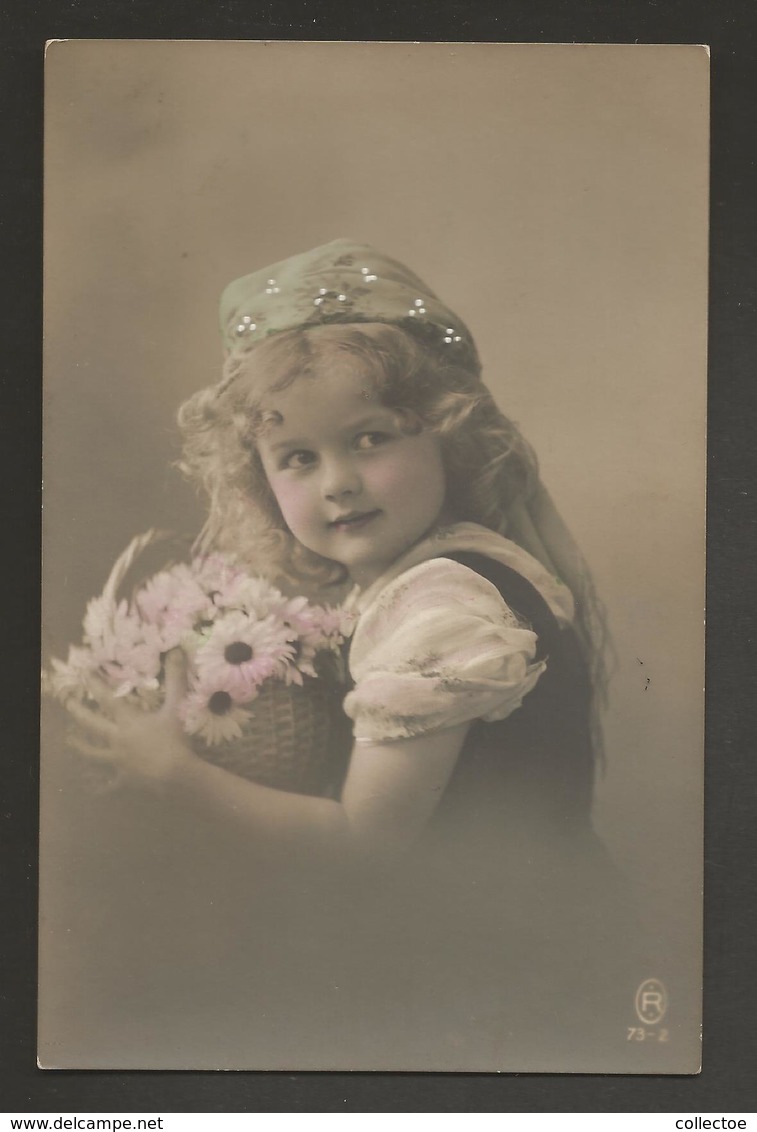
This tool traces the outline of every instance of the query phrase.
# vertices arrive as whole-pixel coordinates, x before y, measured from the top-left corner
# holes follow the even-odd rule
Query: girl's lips
[[[366,525],[381,513],[378,509],[369,512],[352,514],[341,517],[331,522],[329,525],[332,529],[339,531],[345,531],[359,529]]]

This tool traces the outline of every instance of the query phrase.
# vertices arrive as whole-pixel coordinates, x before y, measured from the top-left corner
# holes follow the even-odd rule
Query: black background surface
[[[268,1111],[292,1112],[589,1111],[735,1112],[757,1110],[755,1015],[757,1011],[757,899],[753,865],[757,856],[757,805],[754,563],[757,559],[756,461],[757,353],[757,6],[750,0],[646,0],[636,3],[607,0],[403,0],[364,7],[311,0],[162,0],[13,0],[0,13],[0,81],[2,92],[0,187],[0,326],[0,455],[3,465],[3,656],[0,698],[0,852],[3,863],[0,1006],[0,1110],[25,1112]],[[712,141],[709,492],[705,1014],[702,1074],[697,1078],[612,1076],[223,1073],[40,1071],[35,1067],[39,614],[39,495],[41,383],[42,131],[43,45],[48,38],[237,39],[706,43],[712,50]]]

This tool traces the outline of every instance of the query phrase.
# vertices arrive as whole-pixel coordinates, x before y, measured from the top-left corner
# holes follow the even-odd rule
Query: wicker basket
[[[313,795],[332,795],[337,792],[344,775],[351,745],[351,726],[341,707],[346,687],[328,679],[306,679],[302,686],[288,686],[275,682],[264,684],[252,706],[250,719],[244,726],[242,737],[210,748],[200,740],[195,740],[194,749],[203,759],[242,777],[273,788]]]

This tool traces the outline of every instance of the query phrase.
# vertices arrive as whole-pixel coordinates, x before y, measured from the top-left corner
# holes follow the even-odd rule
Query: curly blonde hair
[[[479,377],[435,352],[395,325],[379,323],[306,326],[272,335],[243,356],[229,355],[220,384],[194,394],[179,410],[179,424],[185,441],[181,470],[208,496],[209,516],[199,540],[202,548],[234,552],[270,578],[327,585],[345,580],[344,568],[303,548],[289,532],[267,481],[257,449],[257,440],[266,425],[265,395],[287,389],[294,381],[313,379],[347,357],[359,375],[371,383],[382,404],[396,411],[408,433],[427,430],[439,436],[447,482],[447,511],[453,520],[469,520],[504,534],[506,511],[515,499],[527,494],[538,477],[536,457],[516,426],[503,415]]]
[[[539,478],[536,456],[516,425],[503,414],[479,376],[394,324],[364,322],[311,326],[275,333],[246,352],[227,356],[221,382],[196,394],[179,409],[179,424],[185,441],[181,469],[209,498],[209,516],[197,541],[200,551],[219,550],[242,558],[248,566],[282,586],[313,597],[324,588],[346,582],[346,569],[307,550],[288,530],[265,474],[256,444],[272,414],[266,409],[266,395],[284,390],[297,381],[311,380],[348,359],[356,375],[370,384],[383,405],[396,411],[400,425],[410,433],[427,430],[439,436],[447,486],[445,515],[451,521],[472,521],[516,541],[570,588],[576,603],[576,628],[593,690],[590,723],[596,763],[603,764],[600,707],[605,702],[612,652],[605,611],[581,553],[549,501],[542,517],[538,506],[549,498]]]

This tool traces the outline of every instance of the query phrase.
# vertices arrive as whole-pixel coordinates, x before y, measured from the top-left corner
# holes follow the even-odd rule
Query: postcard
[[[701,1062],[704,503],[708,232],[708,50],[700,46],[74,40],[49,42],[46,52],[43,682],[38,1059],[42,1069],[181,1069],[696,1074]]]

